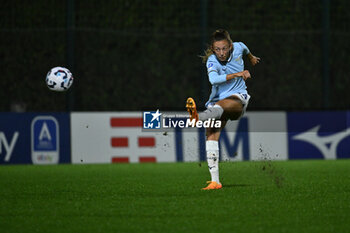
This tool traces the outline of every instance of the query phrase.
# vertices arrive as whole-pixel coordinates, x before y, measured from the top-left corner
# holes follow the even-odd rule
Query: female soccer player
[[[186,108],[190,115],[190,119],[204,121],[208,119],[217,119],[222,121],[221,128],[206,128],[206,150],[208,166],[211,176],[211,180],[206,188],[202,190],[221,189],[222,185],[219,180],[219,150],[218,141],[220,136],[221,130],[225,125],[228,120],[238,120],[245,113],[250,97],[246,89],[245,79],[251,78],[250,72],[244,69],[243,55],[246,55],[253,66],[259,63],[260,59],[252,54],[244,43],[240,42],[232,42],[229,34],[226,30],[220,29],[215,31],[212,35],[210,44],[203,57],[203,62],[206,64],[209,80],[212,85],[212,91],[208,101],[206,104],[207,110],[198,114],[196,108],[195,102],[191,97],[186,100]]]

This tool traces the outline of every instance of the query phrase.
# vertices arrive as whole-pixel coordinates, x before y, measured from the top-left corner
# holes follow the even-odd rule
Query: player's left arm
[[[252,65],[254,66],[260,62],[260,58],[255,56],[251,53],[249,53],[248,52],[247,57]]]
[[[249,49],[243,42],[239,42],[239,43],[241,46],[243,50],[243,54],[246,54],[248,59],[249,59],[250,63],[254,66],[260,62],[260,58],[255,56],[251,53]]]

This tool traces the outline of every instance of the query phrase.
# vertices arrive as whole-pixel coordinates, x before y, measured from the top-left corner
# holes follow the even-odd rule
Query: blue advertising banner
[[[0,164],[46,164],[69,163],[71,162],[70,145],[70,115],[66,113],[0,113]]]
[[[291,112],[287,114],[288,130],[288,141],[289,159],[327,159],[350,158],[350,123],[349,119],[350,113],[349,111],[341,111],[337,112]]]

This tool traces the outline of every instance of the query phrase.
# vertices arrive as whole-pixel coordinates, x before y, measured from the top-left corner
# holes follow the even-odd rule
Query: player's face
[[[217,41],[213,43],[213,51],[218,59],[221,61],[227,61],[228,57],[229,59],[230,52],[232,48],[232,44],[228,42],[230,41],[224,40],[220,40],[222,41]]]

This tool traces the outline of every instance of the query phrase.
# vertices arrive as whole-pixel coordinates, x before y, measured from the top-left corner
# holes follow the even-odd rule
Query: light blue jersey
[[[207,103],[206,104],[206,108],[210,103],[214,103],[235,94],[239,93],[243,94],[247,94],[245,81],[242,77],[238,77],[227,81],[225,76],[228,74],[236,73],[240,72],[244,70],[244,66],[243,55],[249,54],[250,52],[246,45],[241,42],[233,42],[233,51],[229,58],[227,62],[222,62],[217,59],[215,54],[212,54],[208,59],[206,65],[210,83],[212,84],[212,89],[211,94]]]

